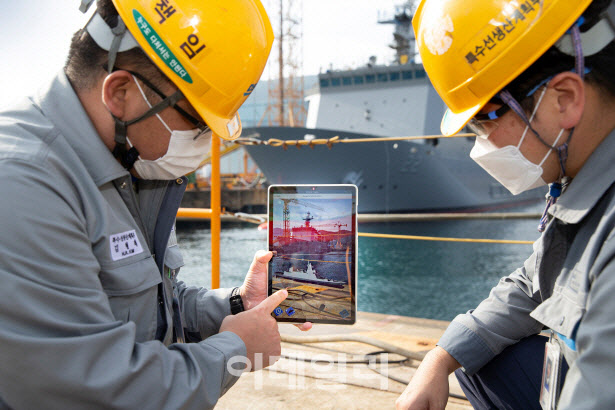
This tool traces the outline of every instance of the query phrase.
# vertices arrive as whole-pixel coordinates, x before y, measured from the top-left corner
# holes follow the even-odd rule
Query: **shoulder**
[[[82,205],[83,201],[80,194],[83,190],[79,187],[82,183],[75,169],[76,163],[70,160],[71,153],[59,153],[57,141],[63,138],[57,127],[32,105],[23,104],[12,110],[0,113],[0,193],[0,209],[8,213],[2,215],[19,214],[27,207],[26,203],[31,202],[37,205],[41,210],[52,211],[51,204],[57,205],[62,203],[74,210]],[[64,150],[71,149],[62,143]]]
[[[60,132],[37,108],[29,99],[24,99],[13,108],[0,112],[0,161],[13,160],[31,161],[38,162],[46,160],[50,153],[50,145],[58,136]]]

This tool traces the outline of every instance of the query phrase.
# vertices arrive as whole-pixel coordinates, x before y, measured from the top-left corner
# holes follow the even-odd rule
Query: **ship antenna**
[[[395,63],[402,65],[414,62],[417,55],[416,40],[412,26],[412,18],[416,9],[416,1],[412,0],[407,0],[405,3],[395,6],[394,16],[391,16],[389,12],[379,12],[378,24],[393,24],[395,27],[393,35],[393,43],[388,46],[396,51],[396,56]]]

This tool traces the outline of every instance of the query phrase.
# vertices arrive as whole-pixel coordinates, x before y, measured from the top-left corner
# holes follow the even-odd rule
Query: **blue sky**
[[[72,34],[86,22],[87,17],[78,11],[79,0],[20,0],[16,1],[2,0],[5,5],[0,16],[0,33],[3,62],[0,66],[1,90],[0,107],[10,105],[17,97],[30,94],[63,66]],[[392,40],[392,26],[377,24],[378,12],[392,10],[393,6],[402,2],[391,0],[303,0],[301,7],[303,11],[303,70],[306,75],[317,74],[321,69],[350,67],[365,64],[371,55],[375,55],[380,63],[388,62],[394,54],[388,47]],[[275,30],[277,9],[280,0],[263,0]],[[264,78],[277,71],[265,69]]]

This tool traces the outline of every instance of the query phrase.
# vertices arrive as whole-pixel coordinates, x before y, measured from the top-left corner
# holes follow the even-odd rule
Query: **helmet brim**
[[[459,113],[455,113],[449,109],[446,110],[442,119],[440,128],[441,132],[444,136],[451,136],[456,134],[463,129],[466,124],[480,111],[484,104],[479,104],[469,109]]]
[[[193,106],[212,130],[214,134],[227,141],[232,141],[236,139],[241,135],[242,129],[242,124],[238,113],[236,113],[231,119],[217,115],[209,110],[204,105],[198,104],[193,105]]]

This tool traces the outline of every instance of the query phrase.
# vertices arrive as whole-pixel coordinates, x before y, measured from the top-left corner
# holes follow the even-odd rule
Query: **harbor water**
[[[468,243],[358,237],[358,310],[363,311],[444,320],[451,320],[458,314],[473,308],[489,294],[490,289],[498,283],[499,279],[520,267],[532,251],[531,245],[484,243]],[[539,236],[537,229],[538,220],[532,219],[486,219],[474,220],[451,220],[392,223],[359,223],[359,232],[455,238],[519,240],[535,241]],[[225,223],[222,227],[220,246],[220,287],[240,286],[256,250],[267,248],[267,231],[259,231],[254,224]],[[206,225],[181,223],[177,227],[178,241],[183,253],[185,264],[180,273],[180,279],[188,284],[209,287],[211,283],[210,244],[210,230]],[[534,212],[540,211],[540,205],[522,210]]]

